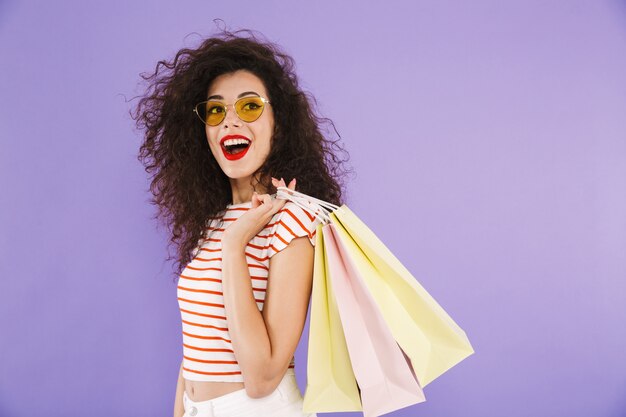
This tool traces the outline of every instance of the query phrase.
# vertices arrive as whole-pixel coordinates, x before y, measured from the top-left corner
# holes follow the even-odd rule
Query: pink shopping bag
[[[355,267],[351,263],[349,254],[339,238],[333,224],[326,224],[322,229],[330,279],[334,292],[353,370],[360,389],[364,417],[374,417],[425,401],[423,392],[411,367],[410,361],[395,341],[376,304]]]

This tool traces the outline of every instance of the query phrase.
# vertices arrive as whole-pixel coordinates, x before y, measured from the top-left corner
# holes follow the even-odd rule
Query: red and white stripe
[[[234,354],[229,334],[221,283],[221,237],[224,230],[251,207],[251,202],[228,206],[220,227],[218,219],[210,219],[204,239],[199,242],[197,254],[181,273],[178,283],[177,294],[182,323],[183,355],[183,377],[188,380],[211,381],[243,382],[243,378]],[[268,278],[270,258],[285,248],[294,237],[308,236],[311,244],[315,244],[316,227],[320,220],[292,202],[287,202],[283,208],[275,214],[268,224],[246,245],[245,252],[254,296],[260,311],[264,304]],[[287,371],[292,372],[295,365],[293,357]]]

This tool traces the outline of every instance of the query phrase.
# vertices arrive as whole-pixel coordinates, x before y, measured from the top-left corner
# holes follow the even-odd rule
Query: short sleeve
[[[291,241],[297,237],[307,236],[311,244],[315,246],[317,224],[321,224],[321,220],[306,210],[292,202],[288,201],[279,212],[276,213],[270,222],[273,223],[270,235],[268,251],[268,256],[270,257],[286,248]]]

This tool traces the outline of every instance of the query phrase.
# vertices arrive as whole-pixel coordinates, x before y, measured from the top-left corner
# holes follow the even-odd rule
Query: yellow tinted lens
[[[203,119],[208,125],[215,126],[221,123],[225,116],[225,108],[223,104],[219,102],[215,101],[209,101],[204,103],[200,106],[201,110],[200,114]]]
[[[264,107],[264,102],[258,97],[246,97],[237,101],[235,105],[236,112],[241,119],[246,122],[252,122],[258,119],[261,115],[263,111]]]

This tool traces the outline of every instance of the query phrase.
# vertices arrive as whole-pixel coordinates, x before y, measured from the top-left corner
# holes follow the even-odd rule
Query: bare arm
[[[222,288],[225,308],[228,318],[229,333],[235,354],[243,376],[246,392],[250,397],[257,398],[267,396],[275,390],[286,371],[299,341],[305,322],[312,286],[314,249],[307,236],[295,237],[280,251],[272,256],[269,262],[269,271],[263,311],[259,311],[254,295],[245,252],[248,242],[267,225],[274,215],[286,205],[286,200],[272,199],[269,194],[259,195],[254,191],[251,208],[225,229],[222,235]],[[273,179],[274,186],[285,186],[284,180]],[[294,177],[287,188],[295,190],[296,181]],[[299,226],[306,228],[299,220]]]
[[[268,395],[275,390],[287,369],[295,351],[304,327],[312,285],[314,249],[307,237],[300,237],[292,240],[287,247],[270,259],[270,269],[263,311],[259,311],[252,290],[251,281],[245,253],[245,244],[230,242],[222,248],[222,279],[225,309],[227,310],[229,331],[236,357],[242,371],[246,392],[250,397],[259,398]]]
[[[174,408],[174,414],[173,412],[174,417],[181,417],[184,415],[183,394],[185,388],[184,385],[184,380],[182,374],[182,369],[183,363],[181,360],[181,363],[176,390]]]

